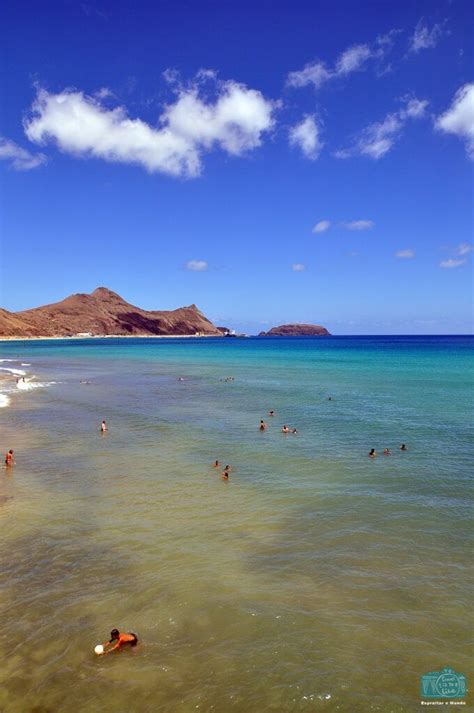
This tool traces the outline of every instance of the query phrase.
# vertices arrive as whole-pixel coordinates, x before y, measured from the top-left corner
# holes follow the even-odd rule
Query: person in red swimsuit
[[[109,642],[104,643],[104,650],[103,654],[111,653],[112,651],[116,650],[125,645],[136,646],[138,642],[137,636],[133,633],[121,633],[116,629],[111,630],[111,638]]]

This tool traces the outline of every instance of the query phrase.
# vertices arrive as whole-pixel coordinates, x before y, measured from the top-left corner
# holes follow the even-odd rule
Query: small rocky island
[[[264,337],[269,336],[330,336],[330,334],[326,328],[318,325],[302,324],[287,324],[274,327],[267,332],[260,332],[258,336]]]

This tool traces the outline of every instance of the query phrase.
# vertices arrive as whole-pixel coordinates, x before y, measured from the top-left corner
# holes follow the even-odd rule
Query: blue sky
[[[402,333],[465,333],[471,331],[474,125],[474,79],[472,51],[473,4],[464,0],[380,2],[331,1],[173,2],[18,1],[4,5],[0,24],[4,99],[0,116],[0,164],[2,216],[1,305],[10,310],[24,309],[105,285],[146,309],[170,309],[194,302],[215,322],[251,333],[285,322],[323,323],[333,334]]]

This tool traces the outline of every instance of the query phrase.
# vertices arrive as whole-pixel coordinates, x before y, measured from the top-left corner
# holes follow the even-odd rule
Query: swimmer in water
[[[374,458],[378,455],[377,454],[374,448],[372,448],[369,453],[369,457]]]
[[[403,451],[407,451],[408,449],[405,443],[402,443],[400,446],[400,450]]]
[[[284,425],[282,429],[281,430],[282,433],[287,434],[290,432],[290,431],[287,425]]]
[[[383,454],[386,456],[390,456],[391,454],[391,450],[388,448],[384,448]]]
[[[214,468],[218,468],[220,465],[218,460],[215,460],[215,462],[213,466]]]
[[[138,642],[137,636],[133,633],[121,633],[116,629],[111,630],[111,640],[103,644],[104,650],[102,655],[110,653],[115,650],[116,650],[125,645],[136,646]]]
[[[267,427],[266,423],[262,420],[260,422],[259,429],[260,431],[264,431],[268,428]]]
[[[224,480],[228,480],[231,468],[230,465],[226,465],[221,475],[222,479]]]
[[[274,410],[270,410],[268,415],[271,417],[275,416],[274,415]]]
[[[292,433],[294,435],[298,434],[298,432],[296,428],[293,428]]]
[[[14,464],[14,453],[13,449],[11,449],[6,453],[5,458],[5,464],[7,467],[15,465]]]
[[[102,433],[104,433],[108,430],[105,419],[103,420],[101,424],[101,428],[100,429]]]

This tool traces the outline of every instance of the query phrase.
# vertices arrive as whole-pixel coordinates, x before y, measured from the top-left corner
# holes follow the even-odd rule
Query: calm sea
[[[292,339],[147,339],[2,343],[0,373],[15,377],[3,386],[5,408],[0,409],[0,448],[15,450],[16,466],[2,470],[0,481],[1,550],[0,709],[3,713],[125,713],[244,713],[285,712],[398,713],[420,711],[420,675],[449,666],[472,680],[471,520],[473,340],[467,337],[296,338]],[[114,627],[138,633],[139,647],[96,658],[93,649]],[[215,459],[234,468],[227,483],[212,466]],[[299,429],[296,435],[280,433],[283,424]],[[269,423],[267,432],[257,430],[261,417]],[[101,436],[100,420],[106,419],[110,430]],[[381,454],[373,461],[366,456],[371,447]]]

